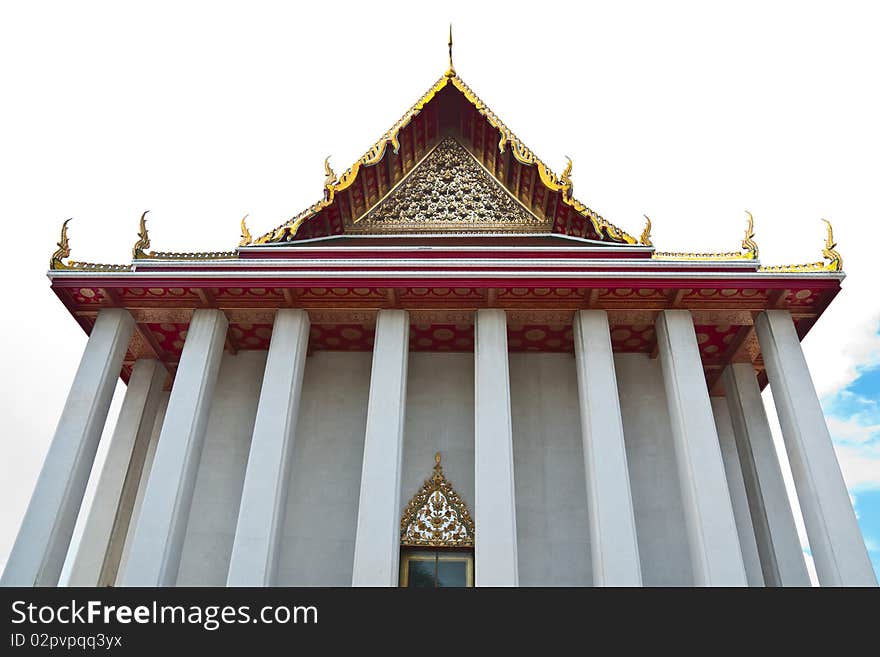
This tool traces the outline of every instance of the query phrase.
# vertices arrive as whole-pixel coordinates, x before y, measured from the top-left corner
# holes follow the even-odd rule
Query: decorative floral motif
[[[401,545],[408,546],[451,547],[472,547],[474,543],[474,524],[465,503],[444,477],[441,465],[441,457],[439,451],[435,456],[434,473],[410,501],[401,520]]]
[[[528,211],[485,171],[469,153],[453,137],[446,137],[436,148],[391,194],[350,228],[350,232],[389,230],[396,232],[428,232],[437,230],[460,229],[492,231],[517,229],[527,231],[550,228],[549,223]]]

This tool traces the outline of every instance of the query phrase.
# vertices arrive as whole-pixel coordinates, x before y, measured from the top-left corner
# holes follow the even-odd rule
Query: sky
[[[880,5],[867,2],[554,2],[550,11],[535,2],[354,3],[40,2],[0,4],[0,211],[4,240],[0,266],[6,297],[0,331],[5,376],[0,377],[0,412],[5,421],[0,451],[0,569],[8,556],[84,346],[85,335],[50,290],[45,271],[63,220],[69,217],[73,260],[127,263],[141,213],[148,209],[154,250],[224,250],[236,247],[244,213],[254,236],[264,233],[320,198],[325,156],[339,173],[356,160],[446,70],[448,23],[454,23],[456,71],[520,138],[558,173],[571,156],[575,196],[614,223],[637,236],[647,213],[653,221],[653,241],[659,250],[737,251],[745,225],[745,210],[752,211],[764,265],[819,261],[826,218],[832,221],[847,275],[842,291],[802,343],[875,569],[880,573],[880,296],[877,291],[880,218],[876,193],[880,176],[880,87],[878,83]],[[795,496],[770,394],[764,395],[791,496]],[[120,383],[107,425],[111,427],[124,389]],[[796,510],[802,541],[810,564],[808,541]]]

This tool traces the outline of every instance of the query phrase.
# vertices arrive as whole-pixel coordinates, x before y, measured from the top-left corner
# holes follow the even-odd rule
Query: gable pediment
[[[530,233],[551,232],[552,222],[539,217],[524,206],[452,136],[447,136],[440,141],[383,199],[361,217],[351,222],[345,229],[345,233],[408,233],[467,232]]]
[[[562,175],[558,176],[515,136],[451,68],[359,159],[338,177],[326,161],[323,198],[252,243],[257,245],[317,239],[345,234],[367,234],[371,226],[376,234],[411,233],[551,233],[609,243],[633,245],[638,241],[574,198],[570,160]],[[489,188],[500,188],[502,195],[474,193],[463,203],[454,189],[451,196],[435,188],[415,202],[416,190],[427,191],[423,161],[435,165],[445,150],[437,147],[451,137],[471,159],[461,172],[482,170],[484,175],[475,176],[482,182],[491,181]],[[453,185],[435,177],[443,188]],[[411,176],[415,169],[422,169],[418,177]],[[406,187],[400,184],[410,178]]]

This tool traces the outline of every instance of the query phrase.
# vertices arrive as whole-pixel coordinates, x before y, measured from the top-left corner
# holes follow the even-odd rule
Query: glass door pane
[[[416,559],[410,559],[409,563],[407,587],[424,587],[433,588],[435,585],[435,559],[428,560]]]
[[[465,587],[468,585],[467,580],[467,562],[463,559],[454,561],[440,559],[437,564],[437,587]]]

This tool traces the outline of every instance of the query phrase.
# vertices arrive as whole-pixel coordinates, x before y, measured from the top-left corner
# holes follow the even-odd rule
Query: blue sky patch
[[[880,580],[880,366],[861,370],[858,376],[851,384],[822,400],[833,440],[841,451],[841,462],[845,476],[849,474],[850,493],[853,497],[858,520],[875,572]],[[857,468],[858,472],[846,472],[848,463],[850,468]],[[848,455],[846,459],[842,458],[843,451]]]

